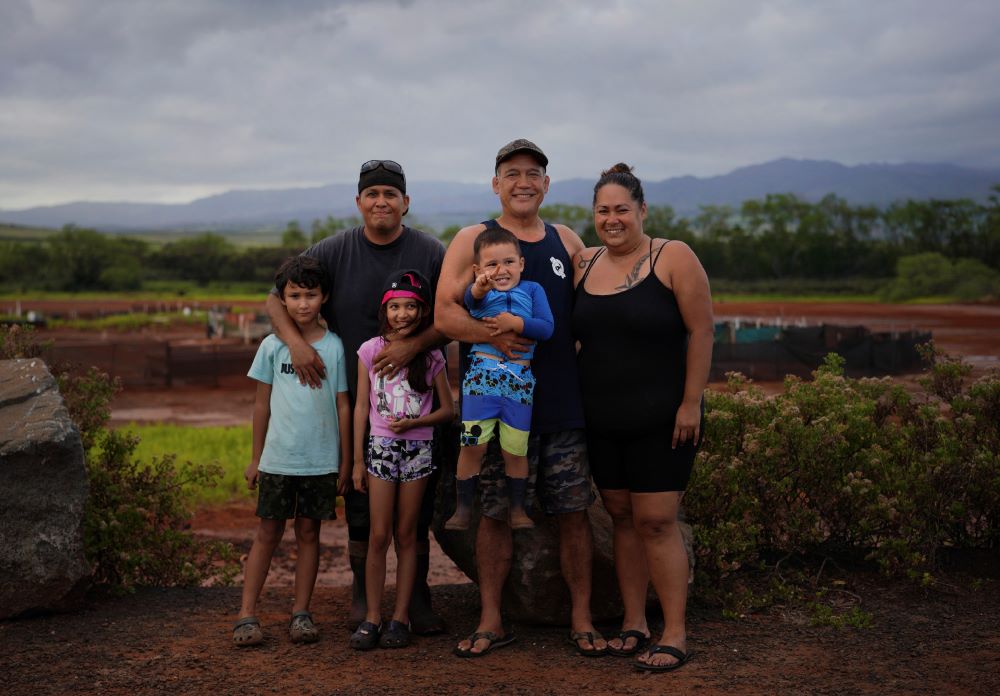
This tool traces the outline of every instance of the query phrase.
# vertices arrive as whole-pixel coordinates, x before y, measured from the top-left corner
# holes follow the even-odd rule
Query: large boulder
[[[64,405],[55,380],[44,363],[40,359],[0,360],[0,619],[32,611],[71,609],[78,603],[89,582],[90,570],[83,556],[82,523],[88,485],[80,436]]]
[[[511,571],[504,588],[503,609],[505,614],[514,620],[538,624],[563,625],[570,623],[570,596],[560,570],[558,524],[552,517],[532,514],[537,526],[531,530],[520,530],[513,533],[513,557]],[[594,622],[603,622],[622,615],[622,607],[615,572],[613,554],[613,531],[611,519],[598,497],[586,512],[594,535],[592,607]],[[433,528],[436,539],[442,549],[469,578],[478,583],[475,554],[475,540],[479,516],[478,501],[473,523],[469,530],[461,532],[443,530],[443,523],[454,511],[456,453],[448,450],[439,457],[442,473],[437,490]],[[487,467],[503,467],[498,453],[492,443],[484,463],[484,475]],[[682,524],[689,561],[693,564],[690,527]],[[453,439],[457,444],[457,434]]]

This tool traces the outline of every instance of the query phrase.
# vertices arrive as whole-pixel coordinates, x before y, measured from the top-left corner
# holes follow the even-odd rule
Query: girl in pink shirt
[[[430,283],[418,271],[408,270],[393,274],[384,290],[379,311],[379,334],[359,347],[358,386],[354,417],[354,451],[353,482],[356,490],[369,492],[370,534],[366,568],[367,617],[350,638],[350,647],[362,650],[404,647],[409,644],[409,605],[416,569],[416,526],[428,476],[433,472],[432,453],[433,426],[451,421],[454,414],[453,399],[447,380],[444,357],[438,349],[423,351],[390,379],[374,370],[374,359],[388,341],[423,332],[432,322]],[[397,556],[396,601],[392,618],[384,628],[380,617],[386,570],[386,553],[395,531]],[[432,409],[435,392],[440,406]]]

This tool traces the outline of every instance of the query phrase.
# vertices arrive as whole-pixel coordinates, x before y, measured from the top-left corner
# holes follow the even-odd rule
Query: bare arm
[[[663,251],[666,263],[658,263],[655,269],[658,277],[674,292],[689,336],[686,363],[685,389],[683,401],[677,413],[671,447],[690,441],[697,443],[700,437],[701,401],[710,373],[714,335],[714,322],[710,289],[707,275],[693,251],[684,243],[675,241],[670,243]]]
[[[298,328],[289,316],[283,304],[276,294],[269,293],[265,303],[265,309],[268,315],[275,333],[288,347],[296,374],[303,385],[307,384],[312,388],[319,388],[326,375],[325,365],[317,352],[302,336]]]
[[[464,292],[473,279],[473,241],[484,228],[481,224],[461,229],[446,251],[438,284],[435,307],[435,329],[448,338],[469,343],[491,343],[510,358],[520,359],[530,343],[515,333],[509,332],[493,337],[488,326],[470,316],[464,305]]]
[[[353,459],[352,455],[354,440],[351,429],[352,421],[352,416],[349,393],[345,391],[336,393],[336,406],[340,439],[340,454],[341,470],[338,480],[338,494],[343,495],[348,491],[349,485],[345,478],[350,476]]]
[[[358,386],[354,410],[353,449],[353,463],[348,466],[348,475],[355,490],[364,492],[366,488],[366,472],[364,460],[365,446],[365,436],[368,426],[370,406],[370,380],[367,366],[359,358],[358,371]]]
[[[270,398],[272,385],[262,382],[258,382],[256,392],[252,423],[252,458],[245,471],[244,475],[248,489],[252,490],[256,488],[259,475],[258,469],[264,446],[269,423],[270,411]]]

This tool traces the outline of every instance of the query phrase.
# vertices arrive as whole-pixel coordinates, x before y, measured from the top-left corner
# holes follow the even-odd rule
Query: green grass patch
[[[0,292],[0,302],[8,302],[32,300],[37,301],[73,301],[130,300],[134,302],[155,301],[205,302],[232,301],[260,302],[262,307],[272,285],[261,283],[215,283],[204,286],[182,281],[155,281],[145,283],[142,290],[127,292],[120,291],[82,292],[77,293],[34,290],[15,292]]]
[[[107,330],[128,332],[135,331],[154,326],[166,327],[173,325],[203,325],[206,320],[206,312],[196,310],[187,315],[180,313],[131,313],[114,315],[92,319],[47,319],[47,325],[51,328],[69,328],[85,331],[89,330],[100,331]]]
[[[136,459],[147,462],[167,454],[177,454],[177,462],[216,463],[225,471],[215,487],[208,489],[195,489],[191,491],[193,499],[200,504],[222,503],[232,499],[250,497],[243,475],[251,456],[251,426],[199,427],[169,424],[142,425],[133,423],[121,428],[136,434],[141,440],[135,452]]]

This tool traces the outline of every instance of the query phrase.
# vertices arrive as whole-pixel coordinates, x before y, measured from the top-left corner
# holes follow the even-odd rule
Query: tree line
[[[964,282],[967,294],[996,297],[1000,290],[1000,184],[985,204],[966,199],[905,201],[882,208],[851,204],[833,194],[813,203],[791,194],[773,194],[738,206],[703,206],[695,217],[679,217],[670,206],[650,206],[644,228],[651,236],[682,240],[693,247],[713,282],[728,281],[747,283],[874,279],[880,281],[887,298],[902,299],[916,291],[928,294],[948,294]],[[112,235],[70,225],[40,241],[0,241],[0,286],[9,290],[42,289],[68,291],[104,290],[113,291],[138,290],[149,280],[184,281],[205,285],[211,282],[270,282],[280,260],[327,236],[360,223],[357,218],[328,218],[314,221],[308,234],[297,221],[288,223],[277,246],[238,247],[221,234],[208,232],[160,245],[126,236]],[[599,245],[589,208],[559,204],[542,207],[541,214],[545,219],[566,224],[580,233],[587,246]],[[438,234],[446,243],[458,229],[452,226]],[[900,283],[900,273],[918,283]]]

